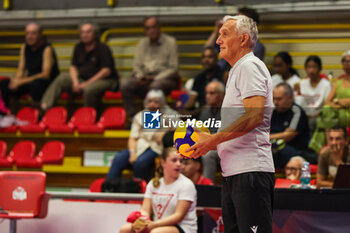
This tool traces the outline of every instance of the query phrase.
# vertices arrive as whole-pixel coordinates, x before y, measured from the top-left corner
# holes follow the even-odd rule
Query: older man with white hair
[[[286,165],[285,168],[285,173],[286,179],[293,180],[291,181],[299,180],[301,175],[301,171],[303,164],[305,161],[305,159],[303,157],[299,156],[292,156]]]
[[[149,180],[152,176],[152,168],[155,158],[162,153],[163,149],[162,140],[167,131],[173,130],[171,127],[164,127],[163,123],[160,119],[154,112],[161,114],[161,118],[166,122],[170,121],[178,121],[177,112],[173,110],[167,105],[164,94],[161,90],[153,89],[147,93],[144,102],[144,110],[138,112],[134,117],[132,122],[130,136],[128,140],[128,148],[118,153],[114,158],[110,169],[107,175],[107,179],[120,178],[123,170],[129,167],[133,167],[134,177]],[[161,125],[159,128],[146,128],[144,124],[145,120],[145,113],[153,113],[152,115],[156,117]]]
[[[219,31],[220,35],[216,43],[220,45],[220,56],[229,62],[232,67],[229,73],[226,89],[225,97],[223,101],[221,112],[222,125],[218,133],[211,135],[199,132],[199,141],[187,150],[197,149],[191,156],[198,157],[205,154],[210,150],[217,149],[221,162],[221,167],[223,172],[222,199],[222,210],[225,232],[254,233],[260,232],[272,233],[272,218],[274,183],[274,168],[270,140],[269,142],[270,122],[273,107],[272,96],[272,85],[270,73],[264,63],[252,53],[258,36],[257,27],[253,20],[245,16],[225,16],[223,25]]]

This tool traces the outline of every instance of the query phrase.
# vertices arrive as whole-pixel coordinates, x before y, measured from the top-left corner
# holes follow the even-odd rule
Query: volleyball
[[[179,127],[181,126],[177,127],[174,133],[173,140],[174,144],[176,148],[182,156],[189,157],[194,151],[185,152],[186,150],[197,142],[199,137],[197,132],[195,132],[192,126],[187,126]],[[198,129],[204,132],[210,133],[210,132],[207,128],[203,127],[202,127]]]

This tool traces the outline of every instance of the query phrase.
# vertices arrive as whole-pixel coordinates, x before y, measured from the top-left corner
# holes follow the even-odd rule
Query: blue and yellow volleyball
[[[177,127],[174,133],[173,140],[175,146],[179,153],[184,156],[189,157],[194,151],[185,152],[188,148],[195,144],[198,140],[198,133],[194,131],[193,127],[191,126],[185,127],[187,126],[182,127],[178,126],[180,127]],[[201,131],[208,132],[209,134],[209,129],[202,127],[204,128],[200,128]]]

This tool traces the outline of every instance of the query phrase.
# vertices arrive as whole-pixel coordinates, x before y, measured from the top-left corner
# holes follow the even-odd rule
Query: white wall
[[[136,204],[103,203],[97,202],[76,202],[57,200],[50,200],[49,205],[49,211],[47,217],[44,219],[22,219],[17,221],[17,233],[98,233],[117,233],[122,225],[126,223],[126,219],[129,213],[140,209],[140,205]],[[9,232],[9,220],[4,220],[0,219],[0,233],[5,233]]]

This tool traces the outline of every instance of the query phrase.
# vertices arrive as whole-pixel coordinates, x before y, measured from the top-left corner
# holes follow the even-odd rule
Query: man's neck
[[[94,49],[96,44],[96,41],[93,41],[93,42],[86,44],[84,44],[85,50],[87,52],[88,52]]]
[[[233,67],[234,67],[235,64],[243,57],[247,54],[253,51],[252,50],[251,48],[242,48],[237,54],[228,61],[232,68]]]
[[[34,51],[38,49],[43,43],[43,42],[41,39],[39,42],[31,46],[32,51]]]

